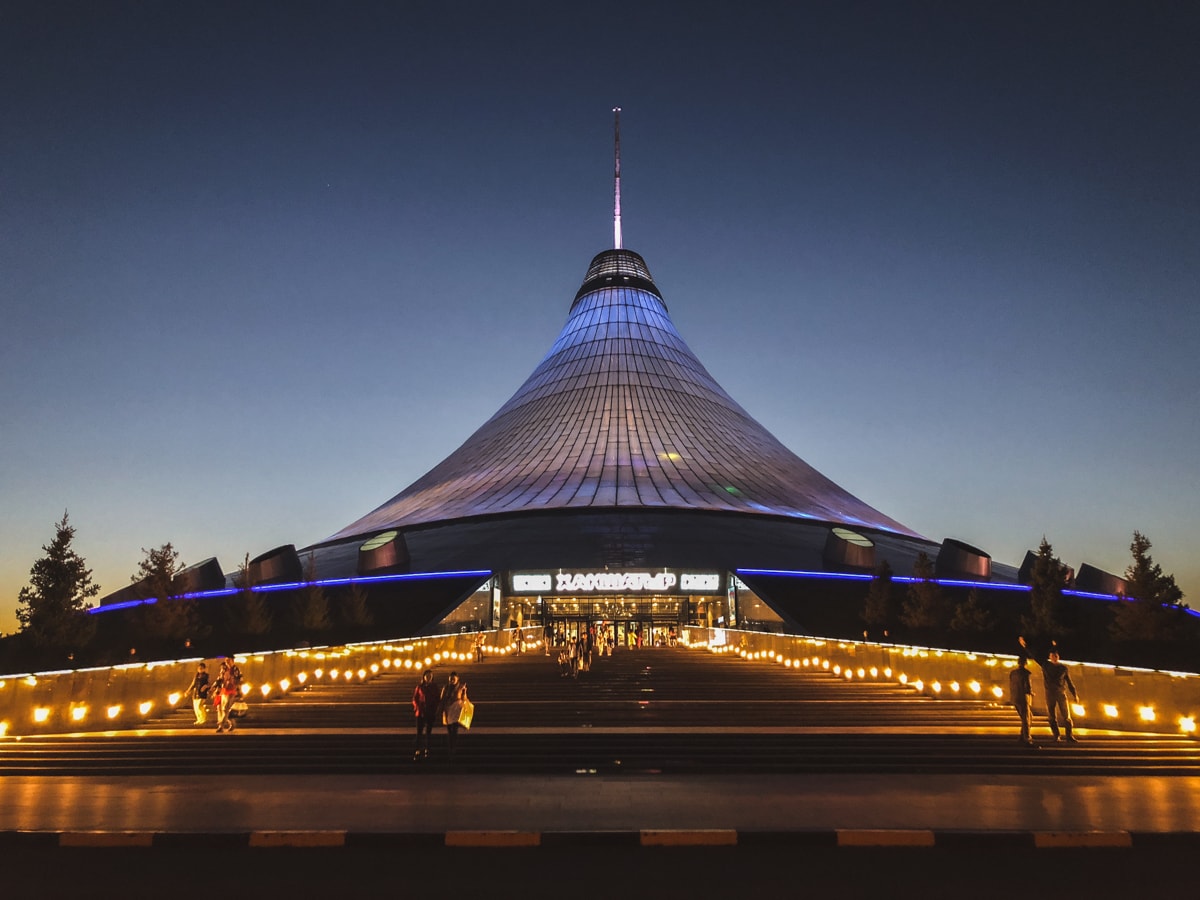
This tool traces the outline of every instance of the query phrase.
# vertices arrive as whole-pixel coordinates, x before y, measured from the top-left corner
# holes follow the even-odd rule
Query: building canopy
[[[916,533],[853,496],[787,449],[719,386],[680,336],[643,259],[631,250],[615,249],[596,255],[572,304],[566,324],[546,356],[516,393],[451,455],[399,494],[327,539],[328,543],[389,529],[550,510],[684,510],[758,514],[878,530],[918,538]]]

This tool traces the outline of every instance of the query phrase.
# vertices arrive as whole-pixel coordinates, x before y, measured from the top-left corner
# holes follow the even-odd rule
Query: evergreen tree
[[[291,623],[300,634],[328,631],[332,625],[328,598],[323,587],[317,584],[317,572],[314,556],[310,554],[306,563],[305,578],[307,584],[294,595],[289,611]]]
[[[368,605],[366,593],[361,586],[354,584],[343,594],[339,606],[340,615],[344,624],[352,628],[357,628],[369,626],[375,621]]]
[[[138,606],[134,616],[134,626],[140,638],[157,643],[187,641],[200,636],[201,628],[195,600],[170,599],[177,594],[177,577],[185,567],[173,545],[169,542],[158,548],[142,549],[144,556],[131,580],[140,597],[156,601]]]
[[[1135,530],[1130,548],[1133,559],[1125,574],[1129,593],[1117,606],[1110,632],[1116,640],[1158,641],[1175,639],[1177,633],[1173,625],[1175,618],[1172,610],[1180,605],[1184,595],[1176,584],[1173,575],[1164,574],[1160,565],[1155,563],[1148,552],[1152,545],[1148,538]]]
[[[958,605],[949,624],[950,629],[954,632],[973,635],[982,635],[992,630],[995,624],[995,617],[984,607],[978,588],[973,587],[968,594],[966,601]]]
[[[881,636],[887,636],[894,623],[896,612],[892,595],[893,583],[893,571],[885,558],[877,566],[866,597],[862,618],[869,632],[875,632]]]
[[[945,628],[949,618],[949,608],[944,594],[938,585],[932,580],[934,576],[934,566],[927,554],[921,551],[914,564],[913,575],[916,580],[910,586],[900,614],[900,620],[907,628],[928,631]]]
[[[1044,535],[1031,571],[1030,613],[1021,617],[1022,629],[1032,637],[1044,638],[1061,635],[1064,629],[1061,620],[1062,592],[1067,583],[1068,569],[1054,554],[1051,545]]]
[[[100,587],[92,582],[92,572],[71,546],[75,533],[66,512],[56,525],[56,535],[52,542],[42,548],[46,555],[35,562],[30,571],[30,584],[19,591],[17,615],[23,634],[28,635],[35,647],[71,654],[87,645],[95,634],[96,623],[87,613],[89,599],[99,593]]]
[[[250,563],[248,553],[233,578],[235,586],[239,588],[239,594],[229,598],[225,605],[227,627],[231,633],[242,635],[261,635],[270,632],[272,624],[272,614],[263,596],[253,590],[254,585],[250,576]]]

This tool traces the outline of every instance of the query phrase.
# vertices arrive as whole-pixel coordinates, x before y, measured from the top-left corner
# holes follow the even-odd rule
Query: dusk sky
[[[15,630],[17,596],[65,509],[103,594],[127,585],[145,549],[171,541],[189,564],[216,555],[226,571],[276,545],[317,543],[382,503],[449,454],[518,388],[556,338],[593,254],[612,247],[612,106],[621,106],[623,244],[644,256],[681,334],[725,389],[796,454],[867,503],[933,540],[954,536],[1014,565],[1045,536],[1065,562],[1123,573],[1134,528],[1151,538],[1153,556],[1200,607],[1200,173],[1200,8],[1196,4],[898,3],[530,3],[0,2],[0,631]]]

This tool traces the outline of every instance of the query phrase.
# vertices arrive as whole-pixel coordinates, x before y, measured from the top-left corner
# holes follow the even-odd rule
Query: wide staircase
[[[1017,718],[1012,708],[983,700],[934,700],[893,683],[848,682],[821,671],[805,670],[691,649],[661,647],[617,652],[594,660],[591,671],[565,678],[556,659],[538,649],[479,662],[455,664],[476,706],[474,726],[460,737],[454,759],[447,757],[444,729],[438,729],[428,761],[414,761],[411,694],[418,677],[414,671],[388,672],[364,681],[317,681],[268,702],[254,702],[234,733],[217,735],[213,725],[195,726],[189,705],[136,731],[29,737],[0,742],[0,774],[92,775],[275,774],[401,774],[415,777],[452,772],[561,775],[625,773],[772,774],[787,773],[1200,774],[1200,744],[1188,737],[1079,730],[1079,744],[1052,744],[1043,724],[1036,729],[1040,747],[1031,751],[1017,743]],[[450,666],[436,668],[438,682],[444,681]]]

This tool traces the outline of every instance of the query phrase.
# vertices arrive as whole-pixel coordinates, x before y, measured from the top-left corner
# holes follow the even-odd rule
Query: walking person
[[[569,676],[577,679],[580,663],[578,656],[579,645],[577,640],[568,639],[565,651],[568,663]]]
[[[1036,659],[1042,669],[1043,683],[1045,689],[1048,723],[1055,742],[1062,742],[1065,732],[1065,741],[1076,744],[1078,740],[1073,733],[1073,722],[1070,711],[1069,695],[1071,701],[1078,702],[1078,693],[1070,675],[1068,667],[1061,663],[1057,645],[1053,643],[1045,659]],[[1021,646],[1025,647],[1024,637],[1019,639]]]
[[[198,663],[196,672],[192,681],[184,694],[185,699],[189,696],[192,700],[195,719],[194,724],[199,725],[207,724],[208,718],[208,712],[207,708],[211,683],[205,662],[202,661]]]
[[[1036,747],[1030,733],[1030,726],[1032,711],[1033,694],[1031,678],[1031,674],[1027,666],[1027,658],[1024,654],[1018,657],[1017,667],[1010,672],[1010,694],[1011,700],[1020,718],[1021,728],[1019,742],[1029,747]]]
[[[588,671],[588,663],[586,649],[586,633],[581,631],[575,641],[574,656],[577,674]]]
[[[227,659],[222,658],[216,675],[210,689],[210,695],[215,716],[217,720],[217,729],[218,733],[222,731],[222,725],[227,711],[226,704],[226,697],[223,690],[223,684],[228,668],[229,663]]]
[[[447,729],[447,749],[448,759],[453,759],[460,727],[459,718],[461,714],[463,704],[468,698],[465,682],[460,681],[457,671],[453,671],[449,674],[447,683],[441,688],[439,708],[442,714],[442,719]]]
[[[432,669],[426,669],[414,690],[412,700],[416,729],[413,757],[414,761],[429,759],[429,742],[435,726],[439,722],[440,691],[434,680],[434,675]]]
[[[240,669],[232,659],[225,658],[222,662],[215,689],[220,693],[220,704],[218,708],[218,723],[216,731],[220,733],[233,731],[235,727],[232,711],[233,704],[242,697],[240,688],[243,678]]]

